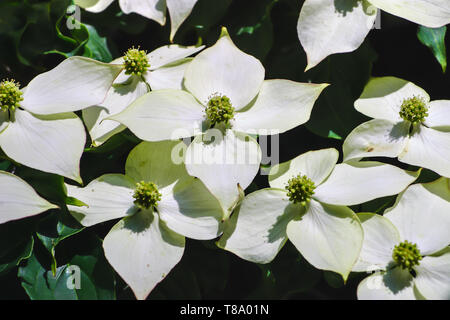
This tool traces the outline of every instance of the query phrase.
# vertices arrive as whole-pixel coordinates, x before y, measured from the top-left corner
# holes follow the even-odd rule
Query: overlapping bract
[[[149,141],[195,137],[186,150],[186,164],[189,174],[200,178],[219,199],[228,217],[240,198],[240,190],[246,188],[252,181],[259,169],[261,154],[259,145],[249,134],[269,135],[282,133],[306,122],[309,118],[315,101],[327,84],[299,83],[287,80],[264,80],[265,71],[260,61],[238,49],[232,41],[226,29],[223,27],[221,35],[216,44],[198,54],[187,67],[184,76],[184,86],[187,91],[170,89],[149,92],[138,99],[122,112],[108,118],[122,123],[141,139]],[[211,126],[205,112],[209,102],[213,97],[227,97],[235,111],[232,119],[225,125],[221,123]]]
[[[352,210],[345,206],[366,202],[376,198],[396,194],[403,190],[418,177],[418,172],[408,172],[390,165],[374,162],[363,162],[352,164],[337,164],[339,152],[333,148],[306,152],[290,161],[272,167],[269,177],[270,188],[259,190],[246,196],[228,223],[218,245],[252,262],[267,263],[273,260],[288,238],[313,266],[320,269],[331,270],[340,274],[346,279],[358,257],[363,239],[363,233],[359,220]],[[304,175],[314,182],[315,190],[309,201],[305,204],[295,203],[288,198],[285,190],[289,180],[299,174]]]

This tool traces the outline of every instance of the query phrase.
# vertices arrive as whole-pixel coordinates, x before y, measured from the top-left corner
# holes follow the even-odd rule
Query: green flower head
[[[0,84],[0,107],[2,111],[13,111],[20,106],[20,102],[23,100],[22,93],[19,89],[20,84],[12,80],[3,80]]]
[[[402,242],[394,247],[393,254],[393,259],[397,265],[404,269],[412,270],[413,266],[419,265],[419,261],[423,258],[422,257],[419,250],[416,244],[411,243],[407,241]]]
[[[132,74],[140,76],[145,73],[150,66],[146,51],[137,49],[133,47],[126,52],[124,56],[125,74],[130,75]]]
[[[156,184],[149,182],[142,181],[138,183],[137,182],[135,191],[133,195],[134,199],[135,199],[134,204],[138,207],[142,209],[149,209],[152,207],[156,207],[158,203],[161,199],[161,194],[158,190]]]
[[[305,175],[299,175],[298,176],[291,178],[285,188],[287,191],[287,195],[289,198],[289,200],[295,203],[299,203],[302,205],[306,205],[310,201],[313,194],[314,194],[315,186],[314,182]]]
[[[401,109],[399,113],[401,118],[414,124],[419,123],[423,123],[428,115],[428,110],[427,105],[424,98],[418,96],[414,96],[414,97],[406,99],[402,102]]]
[[[229,121],[234,118],[234,108],[233,108],[230,100],[227,96],[215,94],[210,99],[207,104],[206,110],[205,111],[207,119],[211,122],[211,127],[219,123],[229,124]]]

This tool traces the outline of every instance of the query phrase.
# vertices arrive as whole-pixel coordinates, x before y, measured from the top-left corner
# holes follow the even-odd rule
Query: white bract
[[[58,208],[58,206],[52,204],[39,196],[30,185],[18,177],[10,173],[4,171],[0,171],[0,224],[5,223],[9,221],[16,220],[32,216],[46,211],[50,209]]]
[[[203,240],[216,238],[221,232],[221,221],[223,212],[219,202],[207,189],[199,179],[189,176],[183,163],[175,164],[172,160],[172,151],[180,142],[163,141],[165,142],[143,142],[131,151],[126,161],[125,174],[106,174],[92,181],[84,189],[66,184],[68,195],[82,201],[86,206],[68,206],[71,213],[85,227],[113,219],[122,218],[111,230],[105,238],[103,244],[106,257],[113,267],[129,285],[138,299],[145,299],[152,290],[170,271],[179,261],[183,255],[186,237]]]
[[[53,69],[34,78],[25,89],[20,90],[18,85],[13,81],[5,80],[0,83],[0,146],[7,156],[20,163],[42,171],[58,174],[72,179],[81,183],[79,171],[79,162],[83,151],[86,138],[82,121],[72,111],[78,110],[101,103],[104,99],[114,80],[123,68],[119,65],[108,64],[82,57],[72,57],[65,60]]]
[[[337,53],[351,52],[360,46],[373,26],[377,15],[377,8],[389,13],[431,28],[437,28],[450,23],[450,1],[446,0],[305,0],[300,13],[297,28],[299,39],[307,55],[308,64],[306,70],[314,67],[329,55]]]
[[[119,0],[120,7],[123,12],[127,14],[134,12],[157,22],[162,25],[164,25],[166,21],[166,6],[170,14],[171,26],[170,40],[172,41],[177,30],[190,14],[197,0]],[[114,0],[75,0],[75,4],[91,12],[100,12],[106,9]]]
[[[337,164],[339,153],[334,149],[324,149],[305,153],[287,162],[271,167],[269,178],[270,188],[263,189],[247,195],[226,224],[223,235],[218,242],[218,246],[234,253],[244,259],[258,263],[267,263],[273,260],[288,238],[306,259],[310,263],[317,268],[337,272],[346,280],[359,255],[363,239],[363,231],[358,218],[347,205],[355,205],[381,197],[396,194],[404,189],[417,178],[419,172],[409,172],[390,165],[377,162],[359,162],[352,164]]]
[[[239,200],[240,192],[248,186],[258,172],[261,159],[261,151],[257,141],[248,134],[259,134],[266,135],[282,133],[308,121],[315,101],[327,84],[300,83],[287,80],[264,80],[265,71],[260,61],[238,49],[232,41],[226,29],[223,27],[221,35],[216,44],[198,54],[187,67],[184,77],[184,86],[188,91],[168,89],[148,93],[138,99],[122,112],[109,118],[125,125],[139,138],[149,141],[195,137],[187,150],[186,163],[188,173],[199,178],[219,198],[228,216]]]
[[[393,207],[386,210],[384,216],[368,213],[358,214],[364,231],[364,240],[360,256],[352,271],[366,272],[377,271],[373,275],[369,276],[359,284],[357,293],[359,299],[382,300],[437,299],[450,300],[450,251],[448,246],[450,242],[450,181],[445,177],[430,183],[412,185],[399,195]]]
[[[156,90],[172,88],[173,89],[181,89],[184,72],[186,68],[192,59],[187,57],[203,49],[205,46],[196,46],[185,47],[177,45],[166,45],[155,50],[147,54],[143,50],[133,49],[128,50],[125,56],[128,61],[124,61],[124,56],[113,61],[112,64],[124,64],[124,69],[126,68],[126,63],[142,64],[141,68],[127,68],[132,70],[123,70],[109,91],[107,97],[101,105],[83,109],[83,119],[90,134],[93,146],[99,146],[115,134],[123,131],[126,127],[115,121],[103,120],[107,117],[122,111],[139,97],[151,90]]]
[[[355,108],[360,112],[374,119],[364,123],[355,128],[348,136],[343,144],[344,161],[366,157],[397,157],[402,162],[432,170],[445,177],[450,177],[450,100],[444,100],[430,101],[430,97],[424,90],[410,82],[392,77],[372,78],[366,86],[361,96],[355,103]]]

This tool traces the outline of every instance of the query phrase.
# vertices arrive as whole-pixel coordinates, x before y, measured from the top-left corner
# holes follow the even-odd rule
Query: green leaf
[[[331,130],[329,130],[328,136],[329,138],[333,138],[338,140],[342,140],[342,137],[337,134]]]
[[[424,26],[419,26],[417,36],[421,43],[430,48],[434,55],[437,60],[440,64],[444,73],[446,72],[447,62],[446,57],[446,53],[445,38],[447,27],[443,26],[439,28],[428,28]]]
[[[0,276],[6,274],[19,264],[20,262],[29,258],[33,252],[34,241],[32,234],[34,227],[36,218],[32,218],[30,219],[24,219],[16,221],[13,221],[0,225]]]
[[[106,299],[115,299],[115,281],[113,271],[105,259],[102,248],[100,239],[90,234],[88,248],[81,253],[75,255],[65,264],[57,268],[54,275],[46,266],[39,254],[34,253],[25,266],[19,268],[18,275],[21,281],[22,286],[30,298],[34,300],[83,300]]]
[[[18,244],[14,246],[10,247],[10,251],[4,256],[0,257],[0,276],[7,273],[12,269],[20,264],[21,261],[28,259],[32,255],[34,243],[34,239],[31,235],[27,240],[23,241]]]
[[[68,17],[64,15],[58,19],[55,25],[56,32],[58,37],[73,48],[71,51],[64,52],[56,49],[45,52],[45,54],[55,53],[62,55],[67,58],[76,55],[81,55],[104,62],[112,62],[112,55],[109,50],[107,45],[107,41],[105,37],[100,37],[97,31],[93,26],[79,22],[72,17]],[[70,33],[70,36],[65,35],[61,30],[61,22],[66,21],[64,18],[70,19],[73,25],[72,29],[65,28],[66,32]]]
[[[49,215],[40,221],[37,227],[36,235],[50,254],[52,258],[51,268],[54,276],[57,270],[57,263],[55,251],[56,247],[61,241],[82,231],[84,228],[80,226],[75,221],[67,212],[60,210]]]
[[[85,207],[89,206],[85,203],[73,197],[67,197],[66,199],[66,203],[67,205],[71,205],[80,207],[87,206]]]
[[[23,67],[21,64],[34,68],[38,68],[34,63],[41,54],[47,49],[49,44],[55,40],[55,35],[53,31],[53,24],[52,20],[55,15],[60,16],[70,2],[69,0],[29,1],[3,0],[0,4],[0,36],[1,42],[5,41],[9,48],[0,53],[2,64]]]
[[[64,272],[65,267],[58,268],[55,278],[50,271],[45,270],[37,259],[34,254],[28,261],[26,266],[19,268],[18,277],[22,279],[22,286],[30,298],[36,300],[70,299],[67,293],[72,291],[64,290],[68,279],[67,279],[69,275]]]
[[[105,37],[100,37],[96,30],[92,25],[84,24],[89,35],[89,39],[85,47],[90,50],[91,58],[104,62],[112,62],[112,55],[108,48],[107,41]]]

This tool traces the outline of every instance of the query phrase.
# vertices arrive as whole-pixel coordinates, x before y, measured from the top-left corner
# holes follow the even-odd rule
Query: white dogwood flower
[[[232,41],[226,29],[223,27],[221,35],[216,44],[198,54],[187,67],[184,77],[184,86],[187,91],[179,90],[159,90],[148,93],[138,99],[122,112],[109,118],[125,125],[139,138],[150,141],[185,138],[195,136],[194,140],[187,149],[186,164],[189,174],[200,178],[205,184],[220,200],[225,211],[229,214],[239,199],[240,191],[248,186],[258,172],[261,159],[261,150],[256,140],[247,134],[259,134],[266,135],[282,133],[308,121],[315,101],[327,84],[300,83],[287,80],[264,80],[265,71],[260,61],[238,49]]]
[[[358,162],[350,164],[343,163],[336,165],[339,154],[336,149],[324,149],[305,153],[291,160],[272,167],[269,176],[270,188],[259,190],[246,196],[224,227],[224,234],[218,242],[218,246],[234,253],[244,259],[258,263],[268,263],[273,260],[288,238],[308,262],[317,268],[337,272],[346,280],[359,255],[363,239],[363,232],[359,220],[352,210],[345,206],[363,203],[381,197],[396,194],[404,189],[418,177],[420,171],[416,172],[405,171],[394,166],[377,162]]]
[[[430,97],[424,90],[410,82],[392,77],[372,78],[366,86],[361,96],[355,103],[355,108],[360,112],[374,119],[364,123],[355,128],[348,136],[344,142],[343,148],[344,154],[344,161],[365,157],[397,157],[401,162],[430,169],[445,177],[450,177],[450,100],[444,100],[430,101]]]
[[[450,242],[450,181],[445,177],[430,183],[412,185],[399,195],[393,207],[386,210],[384,216],[367,213],[358,214],[364,231],[364,240],[359,259],[352,271],[376,271],[376,273],[363,280],[358,287],[357,294],[359,299],[370,300],[406,300],[413,299],[450,300],[450,251],[448,246]]]
[[[166,22],[166,7],[168,10],[170,15],[171,27],[170,40],[172,41],[177,30],[190,14],[197,1],[198,0],[119,0],[120,7],[123,12],[127,14],[134,12],[157,22],[163,26]],[[91,12],[100,12],[106,9],[114,0],[75,0],[75,4]]]
[[[314,67],[331,54],[350,52],[358,48],[362,43],[374,24],[378,9],[422,25],[432,28],[440,27],[450,23],[450,2],[446,0],[306,0],[301,10],[297,27],[298,37],[307,55],[308,64],[306,70]]]
[[[145,299],[152,290],[170,271],[180,260],[184,251],[185,237],[204,240],[216,238],[221,232],[221,221],[223,214],[219,201],[213,196],[199,179],[189,176],[183,163],[178,164],[173,161],[172,151],[181,141],[164,141],[162,142],[142,142],[131,151],[125,164],[125,174],[106,174],[92,181],[84,188],[66,184],[68,195],[82,201],[86,206],[68,206],[71,213],[83,226],[89,226],[113,219],[122,218],[111,230],[105,238],[103,244],[105,255],[112,266],[129,285],[138,299]]]
[[[8,172],[0,171],[0,190],[2,190],[0,194],[0,224],[5,223],[9,221],[16,220],[32,216],[46,211],[50,209],[58,208],[57,206],[50,203],[38,195],[30,185],[18,177]]]
[[[114,80],[123,68],[119,65],[108,64],[82,57],[72,57],[65,60],[53,69],[37,76],[24,89],[20,89],[18,83],[13,80],[3,80],[0,84],[0,146],[7,156],[16,161],[32,168],[47,172],[58,174],[80,182],[79,163],[84,147],[86,138],[83,123],[72,111],[78,110],[101,103],[104,99]]]
[[[133,48],[128,50],[124,56],[113,61],[112,64],[124,64],[124,69],[110,89],[106,98],[101,105],[83,109],[83,120],[86,125],[92,141],[92,146],[99,146],[116,133],[123,131],[126,127],[115,121],[105,120],[106,117],[119,113],[139,97],[151,90],[156,90],[172,88],[173,89],[182,89],[182,81],[185,69],[192,59],[187,57],[203,49],[204,46],[193,46],[187,47],[176,45],[166,45],[153,51],[148,54],[143,50]]]

